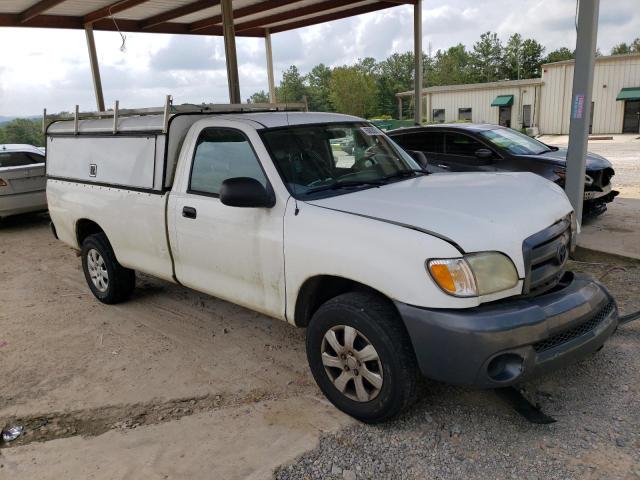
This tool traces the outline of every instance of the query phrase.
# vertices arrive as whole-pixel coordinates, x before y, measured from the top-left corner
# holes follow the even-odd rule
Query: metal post
[[[97,109],[99,112],[105,111],[105,106],[102,85],[94,38],[92,24],[85,24],[85,30],[86,38],[89,55],[92,76],[96,101]]]
[[[415,71],[414,94],[414,120],[417,125],[421,125],[423,108],[422,95],[423,78],[422,39],[422,0],[416,0],[413,8],[414,10],[414,55],[415,63],[414,67]]]
[[[232,0],[221,0],[221,6],[223,25],[223,29],[225,48],[225,54],[227,69],[230,104],[237,104],[241,103],[240,89],[235,36],[235,32],[233,14]]]
[[[578,25],[576,48],[576,58],[574,68],[570,125],[565,190],[574,208],[578,222],[581,222],[583,201],[589,124],[594,76],[595,58],[597,35],[597,27],[599,12],[599,0],[581,0],[579,4]]]
[[[271,103],[277,103],[276,96],[274,73],[273,63],[272,48],[270,29],[269,31],[268,27],[265,31],[265,46],[266,52],[267,72],[268,78],[269,98]]]
[[[402,97],[397,97],[398,101],[398,120],[402,120],[403,114],[403,102]]]

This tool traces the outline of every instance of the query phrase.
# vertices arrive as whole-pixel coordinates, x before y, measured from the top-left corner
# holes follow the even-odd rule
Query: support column
[[[573,80],[573,89],[571,99],[571,110],[565,190],[574,208],[578,222],[581,223],[586,167],[586,159],[589,123],[590,118],[597,38],[597,30],[599,11],[599,0],[581,0],[579,4],[577,39],[576,46],[576,56]]]
[[[222,0],[221,5],[225,50],[230,104],[240,104],[241,102],[238,67],[235,39],[235,32],[233,14],[232,0]]]
[[[271,103],[276,103],[276,95],[274,73],[273,63],[272,48],[270,29],[269,31],[268,27],[265,31],[265,42],[266,58],[268,81],[269,94],[269,98]]]
[[[398,120],[402,120],[403,114],[403,102],[402,97],[397,97],[398,103]]]
[[[85,24],[85,31],[89,57],[91,70],[95,96],[97,109],[99,111],[105,111],[105,106],[102,86],[98,60],[97,56],[92,24]]]
[[[414,67],[415,71],[414,94],[414,120],[417,125],[421,124],[423,111],[422,92],[423,83],[422,34],[422,0],[416,0],[413,8],[414,10],[414,55],[415,63]]]

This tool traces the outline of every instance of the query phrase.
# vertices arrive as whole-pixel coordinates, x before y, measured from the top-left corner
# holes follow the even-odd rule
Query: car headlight
[[[497,252],[484,252],[465,255],[461,258],[443,259],[431,259],[426,262],[427,269],[433,279],[440,288],[450,295],[461,297],[472,297],[486,295],[515,287],[519,280],[516,269],[512,261],[504,254]]]

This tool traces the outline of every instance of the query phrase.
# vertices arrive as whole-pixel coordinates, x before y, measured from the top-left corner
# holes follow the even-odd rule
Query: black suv
[[[426,169],[434,173],[444,172],[481,171],[491,172],[502,171],[526,171],[538,174],[564,187],[567,149],[550,146],[517,131],[496,125],[463,123],[465,124],[446,124],[403,128],[386,132],[389,136],[405,150],[423,152],[428,162]],[[587,156],[583,216],[591,216],[598,215],[606,211],[606,204],[612,201],[619,192],[612,190],[611,178],[615,174],[611,164],[605,157],[590,153]]]

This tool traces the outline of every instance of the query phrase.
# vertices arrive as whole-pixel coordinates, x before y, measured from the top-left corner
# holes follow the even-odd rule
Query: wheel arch
[[[82,244],[87,237],[94,234],[99,233],[105,233],[103,228],[96,222],[92,220],[86,218],[82,218],[77,221],[75,226],[76,240],[79,248],[82,248]]]
[[[294,322],[297,327],[307,327],[313,315],[322,304],[331,299],[344,293],[355,291],[366,291],[377,295],[393,304],[390,298],[382,292],[360,282],[347,278],[328,274],[312,276],[304,282],[298,291],[295,305]]]

